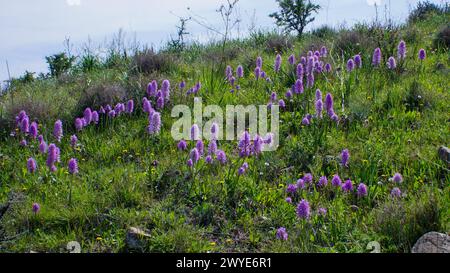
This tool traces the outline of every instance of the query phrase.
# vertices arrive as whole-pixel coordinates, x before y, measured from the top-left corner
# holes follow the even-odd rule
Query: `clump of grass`
[[[427,189],[416,194],[412,194],[405,199],[395,200],[391,198],[374,211],[375,220],[373,226],[376,231],[386,239],[381,242],[388,250],[393,244],[397,250],[404,252],[409,252],[411,248],[419,237],[429,231],[441,231],[442,226],[441,221],[442,208],[439,203],[438,193],[434,190]]]
[[[173,62],[175,61],[174,56],[168,53],[158,53],[151,49],[146,49],[137,52],[133,57],[133,60],[131,66],[131,70],[135,72],[135,73],[139,73],[148,75],[155,72],[166,72],[170,70],[173,66]]]

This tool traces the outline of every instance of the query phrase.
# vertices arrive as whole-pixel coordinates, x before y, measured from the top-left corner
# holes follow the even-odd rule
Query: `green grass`
[[[159,252],[367,252],[366,247],[370,241],[380,241],[382,252],[408,252],[418,237],[430,230],[449,232],[450,176],[448,166],[437,157],[438,146],[450,144],[448,67],[449,59],[448,50],[432,50],[433,35],[450,19],[447,13],[397,29],[400,37],[413,28],[419,37],[407,44],[408,53],[404,71],[393,72],[383,68],[374,70],[370,64],[373,47],[362,52],[364,67],[352,73],[351,83],[347,89],[348,72],[341,72],[319,77],[314,87],[301,96],[309,96],[309,112],[314,113],[313,97],[316,88],[332,93],[335,100],[335,111],[345,122],[337,126],[326,118],[307,127],[300,124],[306,109],[297,107],[298,111],[283,111],[280,116],[280,147],[274,152],[263,153],[260,157],[247,159],[251,169],[239,179],[234,170],[243,162],[237,155],[237,142],[220,141],[219,148],[225,150],[229,161],[226,166],[207,166],[203,160],[197,164],[194,178],[186,163],[188,153],[178,151],[169,131],[174,120],[170,116],[171,105],[186,103],[192,107],[192,98],[180,93],[175,85],[185,79],[188,89],[200,80],[203,87],[199,94],[204,104],[266,104],[272,90],[281,98],[293,82],[288,76],[274,74],[272,67],[275,55],[266,50],[264,42],[253,43],[251,39],[229,42],[228,48],[237,50],[237,57],[226,60],[233,68],[242,63],[246,77],[240,80],[241,90],[232,95],[222,79],[223,71],[210,58],[211,54],[221,54],[217,45],[195,45],[178,55],[172,70],[163,74],[132,74],[126,65],[111,69],[104,68],[84,73],[78,72],[63,79],[42,79],[16,86],[13,92],[0,99],[1,116],[11,121],[16,113],[10,112],[26,102],[43,105],[39,131],[49,143],[55,141],[51,135],[53,123],[58,116],[65,124],[63,141],[57,144],[61,151],[61,160],[57,172],[51,173],[45,165],[46,157],[38,153],[36,141],[30,141],[27,147],[18,146],[22,136],[11,137],[5,126],[0,144],[0,203],[6,203],[14,195],[13,202],[0,221],[0,252],[25,252],[30,250],[46,252],[64,252],[68,241],[79,241],[83,252],[125,252],[126,228],[133,226],[146,229],[151,236],[145,242],[144,251]],[[77,104],[85,89],[96,84],[121,84],[138,100],[145,94],[146,84],[154,78],[169,78],[173,87],[171,104],[162,111],[162,127],[160,136],[150,136],[146,133],[147,119],[139,107],[132,116],[125,115],[87,128],[77,134],[80,144],[75,150],[69,144],[74,116],[81,114]],[[309,221],[299,219],[295,212],[296,207],[286,202],[286,187],[308,172],[312,173],[316,181],[324,174],[330,179],[336,172],[344,179],[350,178],[356,185],[363,181],[369,188],[367,197],[361,198],[338,191],[329,185],[326,189],[313,188],[309,191],[300,191],[294,199],[294,204],[304,198],[311,204],[312,216]],[[292,72],[286,60],[292,52],[304,52],[305,46],[314,43],[328,46],[334,71],[345,70],[345,62],[333,46],[339,33],[335,33],[323,41],[310,35],[283,54],[283,70],[286,75]],[[264,66],[274,85],[253,79],[254,61],[258,55],[263,57]],[[395,201],[389,194],[394,185],[388,179],[400,171],[404,179],[400,187],[405,196]],[[73,157],[78,158],[80,173],[74,177],[67,172],[67,161]],[[346,148],[351,152],[349,168],[344,170],[339,164],[339,153]],[[26,162],[30,156],[36,159],[39,168],[35,174],[27,173]],[[290,236],[287,241],[276,240],[275,233],[280,226],[286,227]],[[421,64],[417,59],[417,50],[422,47],[427,49],[427,59]],[[349,93],[344,111],[340,106],[341,93]],[[41,204],[41,211],[35,215],[30,211],[33,202]],[[315,212],[320,207],[327,208],[327,216],[321,216]],[[72,185],[72,205],[68,203],[69,185]],[[440,62],[445,69],[435,69]],[[358,52],[345,52],[350,57]],[[295,106],[288,103],[289,110]]]

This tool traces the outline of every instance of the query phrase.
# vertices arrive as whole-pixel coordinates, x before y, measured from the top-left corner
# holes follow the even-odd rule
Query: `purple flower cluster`
[[[310,206],[308,201],[304,199],[302,199],[297,206],[297,208],[296,212],[298,217],[302,219],[309,219],[310,215]]]
[[[286,241],[288,238],[288,234],[285,228],[284,227],[280,227],[279,229],[278,227],[276,234],[276,238],[281,240]]]

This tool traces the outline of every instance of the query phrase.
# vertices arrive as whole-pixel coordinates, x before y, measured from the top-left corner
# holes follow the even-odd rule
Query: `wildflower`
[[[389,57],[387,65],[389,69],[394,70],[396,67],[396,62],[395,58],[391,56],[392,57]]]
[[[298,217],[304,219],[308,219],[310,216],[310,206],[307,200],[303,199],[302,199],[298,205],[297,208],[296,212]]]
[[[30,173],[34,173],[36,169],[36,163],[35,159],[34,159],[30,157],[27,161],[27,168]]]
[[[307,183],[311,183],[313,179],[313,177],[311,173],[306,173],[303,178],[303,180]]]
[[[276,101],[277,100],[277,96],[276,92],[272,92],[271,95],[271,101]]]
[[[77,131],[81,131],[83,128],[83,122],[81,118],[76,118],[75,121],[75,127]]]
[[[274,68],[275,72],[279,72],[281,65],[282,59],[280,54],[277,54],[275,59]]]
[[[285,108],[286,107],[285,103],[283,99],[280,99],[278,102],[279,107],[281,108]]]
[[[307,126],[310,125],[310,120],[306,117],[305,116],[302,120],[302,124]]]
[[[320,89],[316,89],[316,91],[315,96],[316,100],[322,99],[322,93]]]
[[[206,156],[205,161],[209,164],[211,164],[213,161],[213,159],[211,155],[207,155],[209,156]]]
[[[203,155],[204,149],[204,144],[202,140],[198,140],[196,144],[196,147],[200,155]]]
[[[35,215],[36,214],[40,211],[40,205],[37,203],[33,203],[32,206],[32,211]]]
[[[21,146],[27,146],[27,143],[26,139],[22,139],[19,144]]]
[[[238,175],[243,175],[245,173],[245,169],[242,167],[241,166],[238,170]]]
[[[332,179],[331,182],[332,185],[336,187],[340,187],[342,183],[341,179],[340,179],[339,175],[335,174]]]
[[[343,183],[342,188],[344,192],[348,192],[353,190],[353,185],[351,180],[349,179],[347,180],[346,180],[344,184]]]
[[[78,172],[78,164],[76,159],[75,158],[71,158],[68,163],[68,169],[70,174],[77,174]]]
[[[314,77],[313,73],[311,73],[307,75],[307,87],[311,88],[312,87],[314,86]]]
[[[301,55],[300,62],[303,66],[305,66],[307,62],[306,57],[302,56]]]
[[[285,201],[290,204],[292,203],[292,198],[290,197],[286,197]]]
[[[286,93],[285,92],[285,96],[289,101],[292,97],[292,93],[291,89],[288,89]]]
[[[146,113],[150,113],[152,109],[152,107],[150,102],[145,96],[143,99],[143,111]]]
[[[267,76],[265,71],[261,71],[260,77],[264,79],[266,79]]]
[[[367,196],[367,187],[364,183],[360,183],[357,188],[357,193],[358,197],[362,197]]]
[[[38,126],[36,122],[32,122],[29,128],[29,134],[34,140],[37,136],[38,132]]]
[[[322,118],[323,103],[321,99],[318,99],[315,104],[316,112],[316,116],[320,118]]]
[[[157,91],[158,85],[156,80],[153,80],[152,82],[148,84],[147,89],[147,94],[149,97],[153,97],[155,96]]]
[[[200,131],[200,130],[197,124],[193,124],[190,131],[191,135],[191,140],[198,140],[200,136],[199,137]]]
[[[147,129],[150,134],[157,134],[160,132],[161,124],[161,117],[159,112],[154,112],[149,115],[149,125]]]
[[[76,135],[72,135],[70,139],[70,143],[72,147],[75,147],[77,143],[78,139]]]
[[[186,85],[185,81],[181,81],[179,84],[179,87],[182,91],[184,89]]]
[[[296,183],[297,189],[304,189],[305,187],[305,180],[303,179],[298,179]]]
[[[238,144],[239,150],[239,155],[240,157],[244,157],[249,156],[251,152],[250,141],[250,133],[249,135],[248,131],[244,131],[244,132],[242,135]]]
[[[57,120],[55,123],[53,133],[54,137],[59,141],[60,141],[63,135],[63,131],[62,124],[61,120]]]
[[[330,63],[326,63],[325,66],[325,71],[328,73],[330,73],[332,69],[332,67]]]
[[[49,168],[50,168],[57,162],[58,156],[58,149],[56,145],[52,143],[48,146],[48,152],[47,159],[46,163]]]
[[[281,240],[286,241],[288,238],[288,234],[285,228],[283,227],[279,227],[281,228],[277,229],[276,236],[276,238]]]
[[[262,68],[262,58],[259,56],[258,55],[256,62],[256,67],[261,68]]]
[[[306,72],[308,75],[313,73],[314,63],[314,59],[313,57],[309,57],[307,60],[306,68]]]
[[[296,68],[296,74],[298,79],[302,79],[303,78],[304,70],[303,65],[300,63],[299,63]]]
[[[98,124],[99,120],[99,115],[97,111],[92,111],[92,122],[94,122],[94,124]]]
[[[217,143],[215,139],[213,139],[209,142],[208,147],[208,155],[214,155],[216,153],[217,149]]]
[[[406,45],[405,41],[401,40],[399,44],[398,45],[398,59],[401,60],[405,59],[406,55]]]
[[[188,167],[192,167],[193,166],[193,162],[192,159],[188,159],[187,161],[187,165]]]
[[[183,151],[187,149],[187,145],[186,141],[182,139],[182,141],[181,139],[177,145],[178,150]]]
[[[292,54],[288,57],[288,61],[290,65],[294,65],[296,60],[295,61],[295,56],[296,55]]]
[[[401,197],[401,190],[397,187],[396,187],[392,189],[391,192],[391,196],[394,197]]]
[[[326,176],[322,176],[322,178],[321,176],[317,184],[318,187],[323,187],[327,186],[328,182],[327,178]]]
[[[159,96],[157,100],[156,105],[157,109],[163,109],[164,107],[164,98],[163,96]]]
[[[347,62],[347,71],[350,72],[354,69],[355,65],[355,63],[353,59],[349,59]]]
[[[376,48],[374,51],[372,59],[372,62],[373,66],[378,67],[380,65],[382,57],[381,49],[380,48]]]
[[[163,80],[161,89],[163,94],[164,99],[167,101],[169,100],[170,94],[170,84],[169,80],[165,79],[166,80]]]
[[[418,54],[418,58],[422,61],[426,58],[426,53],[425,49],[421,48],[423,49],[420,49]]]
[[[218,161],[222,164],[225,164],[227,162],[227,158],[225,152],[222,150],[217,150],[216,153],[216,157]]]
[[[323,57],[327,57],[328,52],[326,47],[324,46],[322,46],[320,52],[321,56]]]
[[[131,99],[127,102],[126,107],[126,112],[128,113],[132,113],[134,110],[134,101]]]
[[[243,69],[242,65],[238,65],[238,66],[236,70],[236,77],[238,78],[242,78],[244,75]]]
[[[41,143],[44,139],[42,135],[40,135],[36,138],[38,138],[38,142]]]
[[[189,157],[190,155],[190,158],[193,162],[194,163],[198,162],[200,158],[200,156],[199,152],[197,148],[193,148],[191,151]]]
[[[29,120],[27,116],[26,116],[21,120],[20,124],[20,128],[23,133],[28,133],[29,131]]]
[[[325,106],[327,113],[330,113],[330,111],[333,111],[333,98],[331,94],[329,93],[327,93],[325,99]]]
[[[358,54],[354,56],[354,61],[355,65],[357,68],[361,68],[362,66],[362,59],[360,54]]]
[[[87,125],[89,125],[91,123],[92,119],[92,112],[90,108],[86,108],[83,113],[84,120],[85,120]]]
[[[286,192],[289,193],[293,194],[294,193],[297,191],[297,185],[295,184],[289,184],[287,187]]]
[[[216,139],[218,138],[219,128],[218,124],[215,122],[213,122],[211,126],[211,131],[210,129],[211,135],[211,139]]]
[[[45,141],[41,141],[39,145],[39,149],[40,153],[46,153],[47,151],[47,145]]]
[[[103,114],[107,113],[106,112],[104,108],[102,107],[104,106],[100,106],[100,108],[98,112],[98,113]]]
[[[344,149],[341,153],[341,162],[342,166],[348,167],[348,163],[350,156],[348,149]]]
[[[318,214],[321,216],[325,216],[327,213],[327,209],[322,207],[321,206],[318,210]]]
[[[403,180],[403,178],[401,174],[399,173],[395,173],[393,177],[392,176],[392,180],[396,183],[401,183]]]
[[[256,80],[258,80],[260,76],[261,72],[261,71],[260,67],[256,67],[254,71],[254,75]]]
[[[301,79],[297,79],[294,85],[294,93],[296,94],[300,94],[304,92],[304,90],[303,83]]]
[[[226,78],[227,78],[229,79],[232,75],[233,74],[232,67],[229,65],[227,65],[225,70],[225,74]]]

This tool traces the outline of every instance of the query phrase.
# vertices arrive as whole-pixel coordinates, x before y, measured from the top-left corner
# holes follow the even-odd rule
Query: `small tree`
[[[288,33],[292,31],[296,31],[299,38],[302,36],[304,29],[306,25],[314,21],[316,18],[311,16],[313,12],[317,12],[321,6],[311,3],[311,1],[299,0],[277,0],[280,8],[280,12],[276,12],[269,15],[270,17],[275,18],[277,26],[284,27],[284,32]]]

